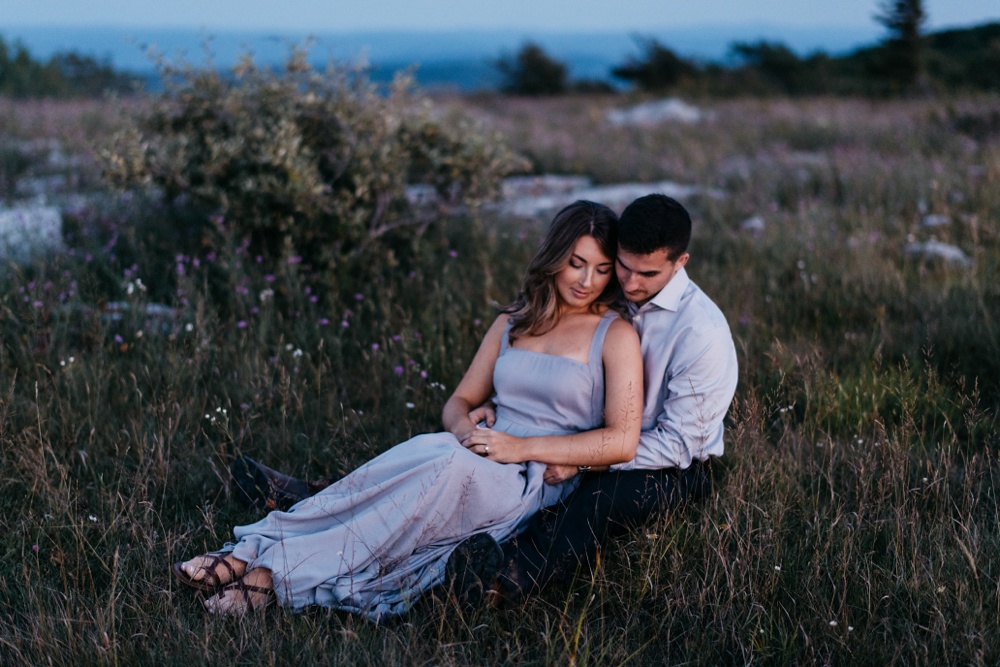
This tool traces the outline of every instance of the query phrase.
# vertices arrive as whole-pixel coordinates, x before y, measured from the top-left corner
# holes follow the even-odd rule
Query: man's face
[[[689,257],[688,253],[684,253],[672,261],[668,258],[668,250],[660,249],[648,254],[639,254],[631,253],[619,247],[615,266],[619,282],[626,298],[640,306],[644,304],[656,295],[686,263]]]

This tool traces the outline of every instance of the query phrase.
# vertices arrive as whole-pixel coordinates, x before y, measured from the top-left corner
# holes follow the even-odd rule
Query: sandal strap
[[[250,597],[250,593],[257,593],[265,595],[262,606],[266,606],[269,602],[269,596],[274,593],[273,589],[244,583],[241,578],[221,588],[218,594],[220,599],[230,590],[239,592],[242,596],[247,611],[255,610],[258,608],[253,602]]]
[[[206,577],[210,577],[213,581],[213,585],[217,587],[224,583],[218,573],[218,568],[220,564],[225,566],[229,574],[229,578],[226,583],[231,582],[237,579],[237,575],[235,569],[226,559],[230,552],[212,552],[204,555],[213,558],[212,562],[208,565],[201,568],[206,573]]]

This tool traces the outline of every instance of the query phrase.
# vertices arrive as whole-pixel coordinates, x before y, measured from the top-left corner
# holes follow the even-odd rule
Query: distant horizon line
[[[30,23],[8,24],[0,28],[0,33],[20,29],[104,29],[120,31],[128,30],[201,31],[206,30],[223,33],[250,33],[262,35],[290,33],[303,34],[355,34],[359,33],[402,34],[425,33],[437,34],[476,33],[533,33],[557,35],[602,34],[623,34],[647,32],[668,32],[678,30],[730,29],[737,30],[772,28],[796,30],[825,29],[850,30],[876,30],[881,29],[875,22],[857,23],[786,23],[769,21],[743,23],[707,22],[652,26],[609,28],[532,28],[513,26],[484,27],[480,26],[453,26],[438,28],[417,27],[409,28],[395,27],[313,28],[261,28],[197,25],[156,25],[89,23],[64,24],[60,23]],[[1000,18],[978,23],[932,27],[926,31],[935,31],[956,28],[966,28],[986,24],[1000,22]]]

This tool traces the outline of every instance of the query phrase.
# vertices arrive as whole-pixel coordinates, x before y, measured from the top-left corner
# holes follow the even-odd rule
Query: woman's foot
[[[175,563],[173,567],[173,571],[180,581],[185,584],[201,590],[213,590],[240,578],[246,571],[246,562],[235,558],[229,553],[211,552],[186,561]]]
[[[241,578],[225,586],[214,595],[203,602],[206,611],[213,614],[233,616],[243,616],[252,611],[261,611],[275,600],[271,570],[264,568],[255,568],[250,570]]]

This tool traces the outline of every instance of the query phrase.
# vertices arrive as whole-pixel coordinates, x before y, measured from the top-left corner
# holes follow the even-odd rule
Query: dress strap
[[[603,367],[603,346],[606,334],[612,322],[620,316],[616,311],[609,310],[602,318],[594,332],[590,348],[588,354],[588,366],[594,370],[601,371]]]
[[[500,350],[499,354],[504,354],[510,346],[509,338],[509,334],[512,327],[512,323],[509,318],[502,335]]]

